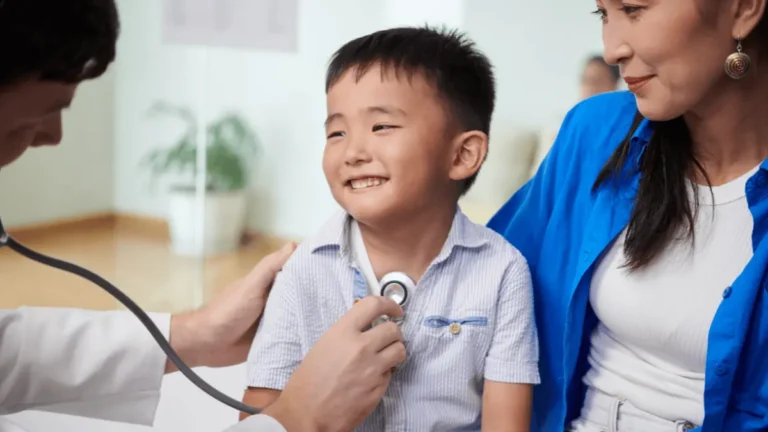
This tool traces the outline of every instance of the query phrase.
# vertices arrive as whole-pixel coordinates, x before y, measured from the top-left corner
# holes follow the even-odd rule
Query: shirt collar
[[[478,232],[482,227],[471,222],[461,210],[457,208],[448,237],[435,262],[439,262],[447,259],[455,248],[478,248],[488,244],[489,237]],[[325,249],[336,249],[341,256],[349,257],[349,231],[351,216],[344,211],[340,211],[331,218],[323,227],[317,235],[307,241],[312,253]]]
[[[639,168],[640,160],[650,141],[653,135],[654,130],[653,123],[646,118],[643,118],[635,129],[630,139],[630,149],[635,155],[635,166]]]

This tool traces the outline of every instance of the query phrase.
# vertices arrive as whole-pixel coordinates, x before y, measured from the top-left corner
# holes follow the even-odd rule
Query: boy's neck
[[[385,274],[395,271],[406,273],[414,282],[418,283],[424,273],[443,248],[451,229],[457,209],[455,202],[452,206],[437,208],[433,211],[419,212],[409,217],[400,217],[395,223],[385,226],[374,226],[361,223],[359,224],[366,250],[377,279],[381,279]]]

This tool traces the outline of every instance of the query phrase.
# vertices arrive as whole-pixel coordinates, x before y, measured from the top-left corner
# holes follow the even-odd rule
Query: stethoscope
[[[116,287],[95,273],[71,263],[53,258],[34,251],[15,241],[4,229],[0,219],[0,248],[5,246],[25,257],[51,267],[77,275],[99,286],[120,302],[138,318],[168,357],[176,366],[181,373],[200,389],[215,399],[235,409],[252,415],[261,413],[262,409],[249,406],[224,394],[206,382],[187,366],[170,345],[163,334],[147,314],[131,299]]]
[[[391,272],[386,274],[379,282],[380,288],[380,296],[393,301],[403,308],[407,302],[410,291],[414,289],[415,285],[413,281],[407,274],[400,272]],[[391,321],[400,326],[404,320],[404,315],[400,317],[394,318],[384,315],[374,320],[370,327],[371,328],[382,323]]]
[[[415,286],[415,284],[411,278],[406,274],[401,272],[391,272],[384,276],[379,283],[381,287],[380,291],[380,295],[393,301],[403,308],[408,300],[409,293]]]
[[[262,409],[250,406],[228,396],[210,385],[185,364],[153,321],[133,300],[115,286],[95,273],[71,263],[44,255],[28,248],[14,240],[5,230],[0,219],[0,248],[7,246],[15,252],[27,258],[45,265],[77,275],[91,282],[100,287],[130,310],[147,329],[160,347],[183,375],[204,392],[215,399],[239,411],[254,415],[261,413]],[[406,274],[399,272],[393,272],[384,276],[380,282],[380,295],[392,300],[402,307],[406,304],[409,292],[416,286]],[[383,317],[385,322],[390,317]]]

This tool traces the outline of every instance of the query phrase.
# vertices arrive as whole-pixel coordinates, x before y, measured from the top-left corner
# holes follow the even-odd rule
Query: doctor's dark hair
[[[682,116],[666,121],[653,121],[653,134],[638,163],[627,159],[630,153],[631,138],[644,117],[637,113],[630,131],[602,169],[593,185],[593,190],[629,169],[638,169],[640,178],[634,204],[626,232],[624,251],[626,258],[625,266],[631,270],[638,270],[648,265],[656,259],[672,241],[685,240],[695,242],[694,224],[699,207],[698,185],[688,179],[697,172],[701,173],[712,193],[710,180],[702,165],[696,158],[690,132]],[[759,48],[761,57],[768,56],[768,19],[764,14],[757,26],[744,42],[745,46]],[[692,194],[693,203],[689,198]]]
[[[115,58],[117,37],[119,32],[119,21],[115,0],[0,0],[0,84],[0,88],[31,79],[69,83],[76,83],[101,76]]]
[[[384,71],[393,71],[397,74],[404,73],[409,78],[419,73],[432,84],[442,98],[460,126],[464,131],[477,130],[490,136],[490,127],[495,101],[495,79],[491,63],[485,55],[475,47],[475,43],[456,30],[438,29],[427,27],[401,27],[379,31],[353,40],[344,45],[332,56],[326,75],[326,93],[349,69],[354,69],[358,80],[373,66],[380,65]],[[477,173],[464,182],[462,193],[466,193],[476,180]]]

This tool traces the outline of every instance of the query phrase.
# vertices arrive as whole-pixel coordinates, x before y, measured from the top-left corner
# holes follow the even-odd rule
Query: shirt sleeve
[[[146,329],[135,316],[126,311],[101,312],[71,309],[43,308],[24,308],[0,311],[0,374],[3,378],[0,387],[0,416],[32,409],[92,418],[145,425],[153,423],[160,395],[160,389],[166,361],[166,356]],[[165,314],[149,315],[167,339],[169,333],[170,316]]]
[[[301,362],[302,354],[298,330],[297,305],[293,283],[289,273],[284,271],[278,274],[268,299],[265,310],[248,356],[247,365],[247,386],[252,387],[282,390],[287,383],[291,375]]]
[[[541,383],[538,368],[538,338],[534,315],[531,277],[526,260],[517,252],[516,257],[507,269],[504,275],[497,305],[495,330],[487,357],[484,376],[487,380],[499,382],[537,384]]]

